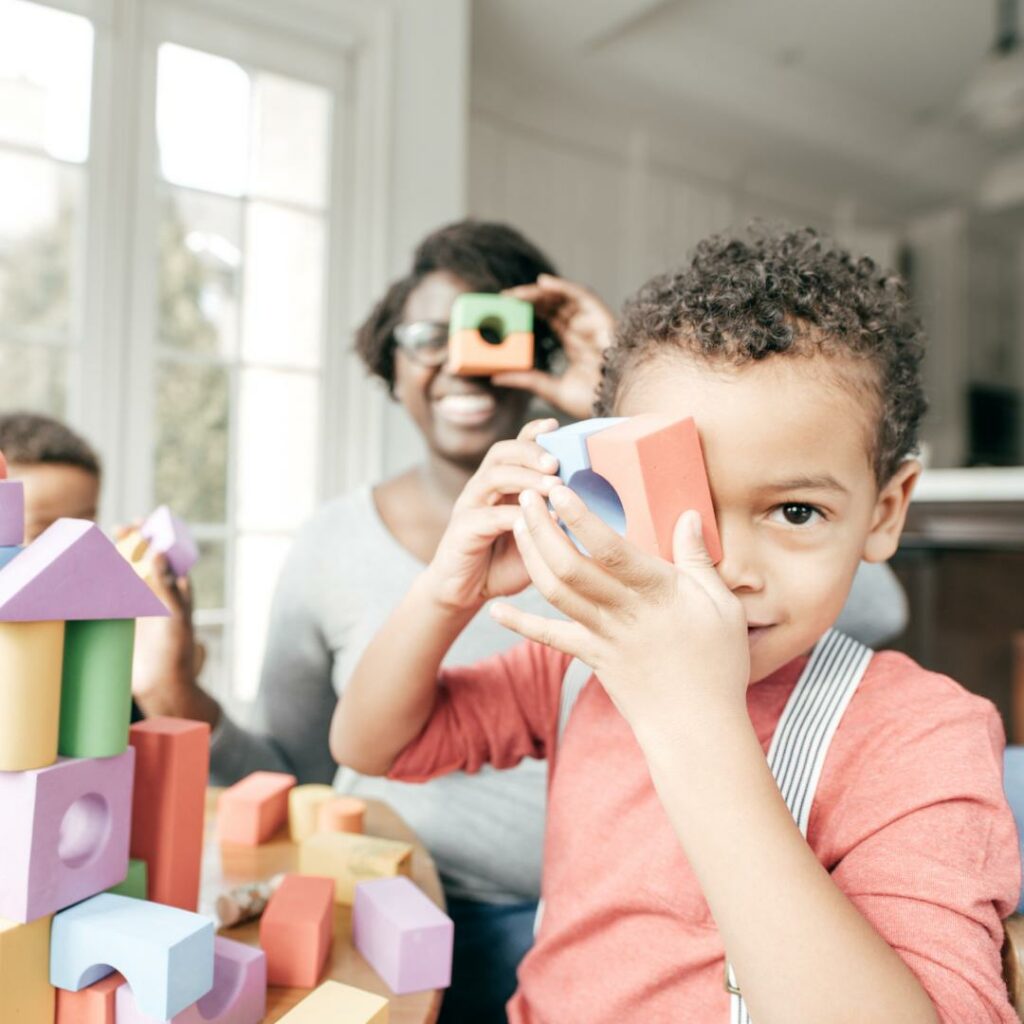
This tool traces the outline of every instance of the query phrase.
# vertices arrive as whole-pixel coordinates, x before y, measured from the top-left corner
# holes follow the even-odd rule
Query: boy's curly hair
[[[688,267],[649,280],[625,305],[615,344],[607,353],[595,411],[608,416],[623,388],[626,374],[667,345],[735,366],[779,353],[849,355],[871,367],[869,391],[877,401],[878,427],[871,455],[878,484],[886,483],[905,457],[916,451],[918,426],[927,406],[920,378],[924,336],[901,277],[881,271],[869,257],[855,258],[811,229],[773,230],[755,223],[740,236],[715,236],[700,242]]]
[[[424,238],[416,248],[409,272],[392,284],[357,330],[354,347],[369,372],[386,382],[390,391],[394,384],[395,327],[401,322],[406,302],[412,292],[425,277],[434,272],[448,272],[461,279],[476,292],[494,292],[535,281],[540,274],[557,274],[554,265],[542,251],[515,229],[505,224],[477,220],[469,218],[441,227]],[[536,351],[535,364],[542,369],[547,369],[554,354],[560,346],[542,319],[535,320]]]

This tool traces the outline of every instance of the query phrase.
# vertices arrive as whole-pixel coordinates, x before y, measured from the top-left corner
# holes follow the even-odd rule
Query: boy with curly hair
[[[652,280],[629,302],[605,370],[599,413],[692,415],[699,428],[724,555],[716,567],[707,555],[699,513],[688,511],[676,523],[672,563],[643,553],[604,524],[554,474],[554,461],[535,441],[552,423],[529,424],[518,440],[496,444],[462,494],[438,553],[367,650],[334,714],[331,750],[359,770],[411,781],[541,755],[551,762],[543,892],[547,907],[509,1008],[511,1022],[722,1022],[769,1024],[1016,1021],[1000,975],[1001,919],[1014,907],[1021,880],[1015,829],[1001,787],[1002,726],[993,705],[893,651],[876,654],[832,630],[860,560],[883,562],[895,552],[920,464],[912,457],[925,404],[920,384],[921,336],[900,282],[806,231],[760,232],[702,242],[688,268]],[[529,642],[474,666],[441,670],[441,659],[463,626],[488,599],[515,593],[532,581],[564,618],[545,618],[494,602],[490,613]],[[572,664],[584,664],[588,679],[573,706],[564,699]],[[590,554],[581,554],[551,520],[545,498]]]

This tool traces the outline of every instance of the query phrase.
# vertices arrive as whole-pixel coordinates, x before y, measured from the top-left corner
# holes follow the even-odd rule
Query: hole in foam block
[[[111,825],[109,808],[105,799],[97,793],[89,793],[79,798],[68,807],[61,822],[58,841],[58,855],[65,866],[75,869],[85,866],[102,851],[107,841]]]
[[[623,506],[615,490],[605,477],[589,469],[585,469],[573,474],[568,486],[581,497],[588,508],[621,535],[626,535],[626,519]]]
[[[224,1015],[227,1009],[236,1001],[241,990],[244,977],[244,967],[234,959],[215,953],[214,966],[214,985],[210,992],[200,999],[196,1005],[200,1018],[204,1021],[213,1021]]]
[[[501,318],[494,316],[489,316],[480,322],[477,329],[482,340],[489,344],[495,345],[499,344],[503,341],[506,332],[504,323]]]

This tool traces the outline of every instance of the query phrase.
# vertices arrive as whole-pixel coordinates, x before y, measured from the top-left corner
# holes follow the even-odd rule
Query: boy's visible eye
[[[825,518],[822,512],[815,506],[803,503],[786,503],[776,507],[772,513],[772,518],[779,522],[778,516],[788,525],[797,527],[809,525]]]

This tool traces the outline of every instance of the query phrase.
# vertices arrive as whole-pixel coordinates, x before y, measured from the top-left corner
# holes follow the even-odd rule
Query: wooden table
[[[220,847],[214,834],[216,801],[220,791],[212,788],[208,794],[201,891],[199,912],[215,917],[215,900],[220,893],[248,882],[265,879],[277,873],[297,870],[298,848],[290,841],[286,829],[268,843],[252,848],[234,846]],[[351,906],[335,904],[334,942],[322,980],[332,979],[377,993],[389,999],[390,1024],[433,1024],[438,1017],[442,992],[430,991],[400,996],[394,995],[351,943]],[[366,800],[365,834],[409,842],[414,848],[412,859],[412,879],[441,909],[445,907],[443,892],[435,864],[416,836],[391,808],[378,801]],[[311,990],[270,986],[268,990],[266,1024],[276,1021],[305,997]],[[259,920],[220,930],[224,937],[258,946]]]

